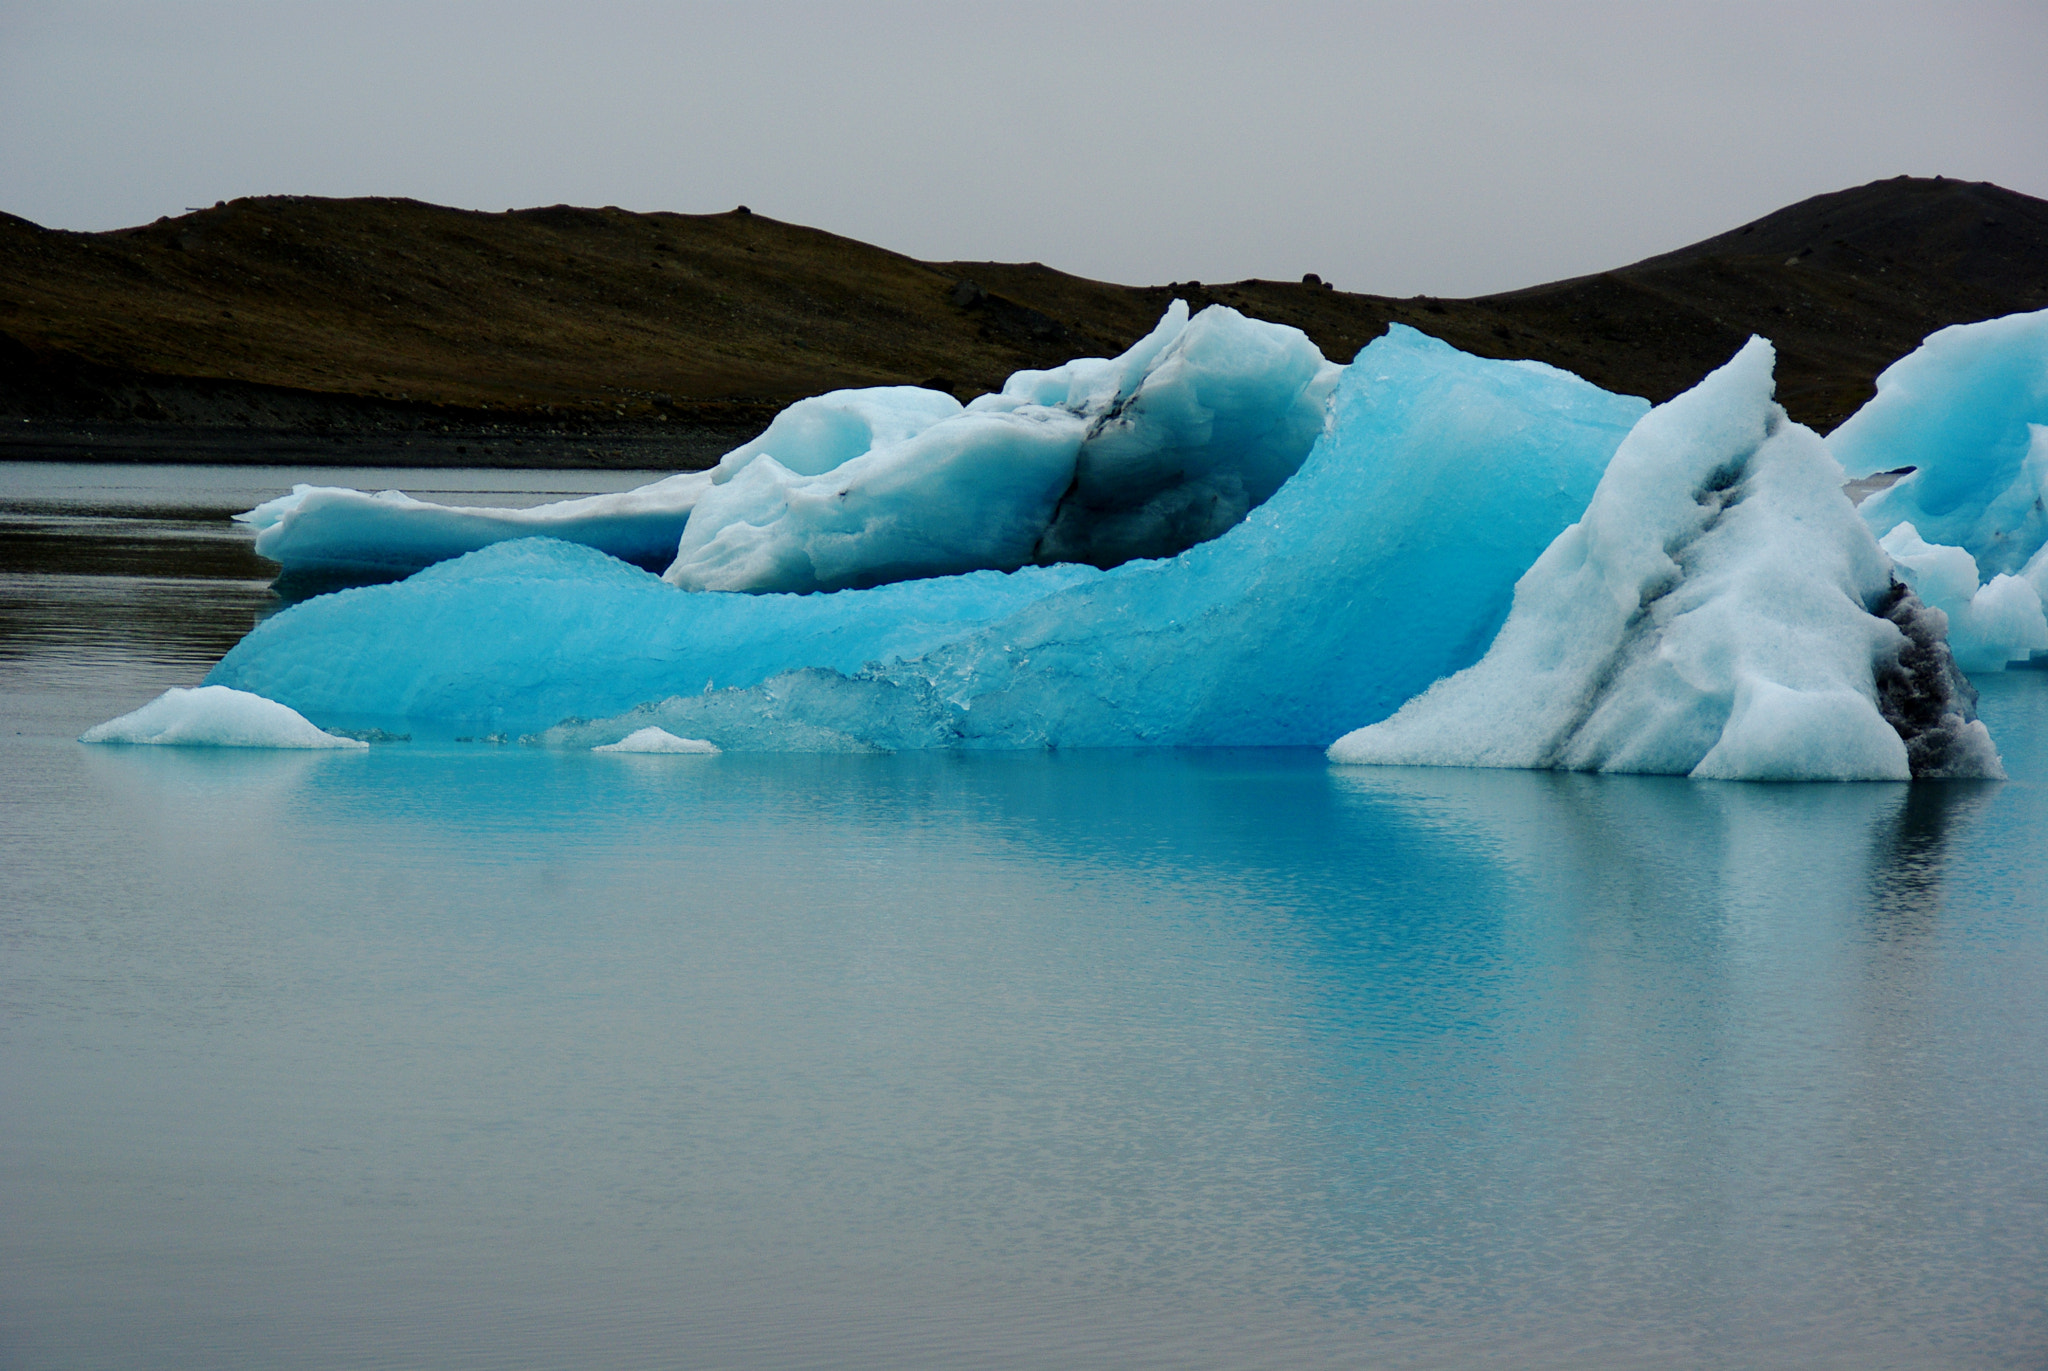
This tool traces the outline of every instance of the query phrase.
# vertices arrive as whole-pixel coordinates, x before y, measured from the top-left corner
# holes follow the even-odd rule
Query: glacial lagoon
[[[0,1360],[10,1366],[1401,1367],[2012,1367],[2048,1355],[2048,671],[1976,678],[2010,781],[1796,786],[1328,764],[1311,749],[854,756],[608,756],[421,740],[324,755],[77,746],[81,730],[200,676],[271,605],[261,566],[224,516],[291,483],[261,469],[0,467],[0,755],[8,894],[0,909]],[[637,484],[635,473],[322,473],[322,479],[512,502]]]

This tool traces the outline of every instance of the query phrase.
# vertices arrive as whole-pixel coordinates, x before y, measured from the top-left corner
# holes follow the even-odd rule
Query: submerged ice
[[[790,405],[760,436],[729,453],[710,471],[674,476],[640,489],[515,510],[442,507],[402,495],[305,486],[239,516],[257,530],[256,550],[291,573],[367,577],[402,575],[499,542],[541,535],[588,546],[695,590],[802,592],[872,586],[905,579],[1066,562],[1111,566],[1134,558],[1170,556],[1232,527],[1296,471],[1323,427],[1339,373],[1302,332],[1213,306],[1194,317],[1176,300],[1154,330],[1120,357],[1078,359],[1053,370],[1018,372],[1001,391],[965,406],[942,392],[901,386],[837,391]]]
[[[1843,472],[1813,432],[1789,421],[1773,399],[1773,349],[1757,338],[1695,389],[1648,414],[1619,448],[1582,518],[1554,541],[1516,586],[1513,610],[1481,662],[1436,684],[1389,719],[1348,733],[1328,749],[1337,762],[1540,768],[1671,774],[1720,779],[1862,780],[2001,775],[1990,738],[1974,717],[1974,698],[1947,658],[1939,618],[1893,582],[1892,564],[1842,492]]]

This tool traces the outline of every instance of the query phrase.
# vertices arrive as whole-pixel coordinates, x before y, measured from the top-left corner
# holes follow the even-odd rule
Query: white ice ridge
[[[1393,717],[1346,734],[1328,749],[1340,763],[1552,768],[1756,780],[1904,780],[1916,775],[2001,776],[1994,748],[1940,640],[1941,619],[1894,584],[1889,561],[1842,492],[1843,473],[1815,433],[1789,421],[1773,400],[1773,348],[1754,338],[1729,364],[1641,420],[1616,453],[1580,521],[1561,533],[1517,584],[1512,612],[1483,659],[1404,705]]]
[[[1829,449],[1851,477],[1911,467],[1914,471],[1863,502],[1861,512],[1923,599],[1948,611],[1957,659],[1971,670],[1997,670],[2044,647],[2042,605],[2048,602],[2048,310],[1942,329],[1878,377],[1876,397],[1826,439]],[[1964,585],[1959,554],[1968,560],[1968,584]]]
[[[234,517],[257,530],[255,550],[290,574],[395,577],[504,541],[543,535],[591,546],[636,566],[666,567],[699,494],[711,484],[709,472],[681,473],[630,491],[596,495],[520,509],[449,506],[420,501],[393,489],[374,494],[351,489],[298,484],[293,491]]]
[[[690,589],[810,592],[987,569],[1072,561],[1107,567],[1137,557],[1169,556],[1222,532],[1271,495],[1299,466],[1324,426],[1328,400],[1341,373],[1300,331],[1212,306],[1190,320],[1185,303],[1175,300],[1153,332],[1117,359],[1077,359],[1051,371],[1020,371],[997,393],[962,406],[950,395],[909,386],[842,390],[798,402],[708,472],[681,474],[639,489],[517,510],[444,507],[401,495],[304,486],[237,517],[257,528],[256,550],[291,572],[397,576],[502,541],[540,534],[596,548]]]
[[[708,740],[679,737],[659,727],[648,727],[637,730],[617,742],[593,747],[591,751],[605,753],[712,755],[722,750]]]
[[[362,749],[367,743],[324,732],[292,708],[254,694],[216,684],[190,689],[172,688],[141,708],[90,729],[78,739],[83,743],[104,743],[286,749]]]

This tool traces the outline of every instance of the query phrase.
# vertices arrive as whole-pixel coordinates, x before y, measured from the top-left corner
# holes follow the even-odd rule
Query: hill
[[[107,234],[71,234],[0,216],[0,456],[212,460],[689,466],[709,461],[795,398],[844,385],[935,384],[964,397],[995,386],[1013,369],[1117,352],[1145,332],[1174,295],[1294,325],[1343,360],[1397,319],[1482,356],[1538,358],[1611,388],[1662,400],[1689,386],[1757,331],[1780,345],[1780,396],[1795,417],[1826,431],[1868,398],[1876,372],[1942,325],[2048,306],[2048,203],[1986,184],[1902,177],[1807,200],[1701,243],[1601,274],[1475,299],[1392,298],[1338,291],[1313,281],[1128,286],[1085,280],[1036,264],[932,263],[744,210],[698,216],[555,207],[487,214],[390,199],[250,198]]]

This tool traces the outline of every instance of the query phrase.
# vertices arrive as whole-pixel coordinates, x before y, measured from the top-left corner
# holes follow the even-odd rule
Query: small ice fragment
[[[708,740],[679,737],[659,727],[650,726],[634,732],[617,742],[593,747],[593,752],[652,754],[693,754],[700,755],[717,754],[722,750]]]
[[[290,749],[364,749],[368,743],[327,733],[287,706],[255,694],[218,685],[188,689],[173,688],[137,710],[90,729],[78,739],[83,743],[100,743]]]

